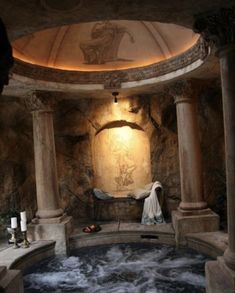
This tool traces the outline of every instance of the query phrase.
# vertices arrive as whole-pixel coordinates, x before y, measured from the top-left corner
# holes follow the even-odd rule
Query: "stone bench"
[[[121,221],[140,222],[141,220],[142,213],[143,209],[144,199],[138,200],[136,200],[132,198],[127,197],[107,199],[108,200],[101,200],[94,197],[94,220],[99,221]]]
[[[133,198],[129,197],[119,197],[103,200],[99,199],[94,196],[94,220],[99,221],[117,221],[140,222],[141,220],[143,209],[144,199],[137,200]],[[163,207],[164,203],[164,197],[161,192],[157,192],[160,205]]]

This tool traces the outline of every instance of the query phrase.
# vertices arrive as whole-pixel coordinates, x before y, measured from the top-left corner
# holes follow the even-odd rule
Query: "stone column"
[[[30,240],[52,240],[56,241],[55,250],[56,254],[64,254],[68,253],[69,242],[68,241],[70,232],[72,231],[72,218],[65,215],[59,205],[59,197],[57,176],[56,159],[53,123],[53,113],[52,109],[53,99],[53,93],[39,91],[35,91],[29,95],[26,99],[27,108],[32,112],[33,118],[34,149],[35,159],[35,169],[36,181],[37,201],[38,209],[36,213],[36,217],[28,228]]]
[[[229,246],[224,255],[225,261],[228,266],[235,270],[235,44],[234,47],[219,51],[221,73],[222,87],[223,102],[224,124],[225,145],[226,159],[226,171],[227,193],[227,204],[228,222]]]
[[[203,232],[216,231],[219,227],[219,217],[209,209],[207,208],[207,204],[204,200],[203,191],[202,166],[198,124],[196,115],[195,96],[196,91],[193,86],[193,81],[176,81],[169,89],[169,93],[174,97],[177,113],[178,139],[181,187],[181,202],[178,211],[172,211],[172,217],[173,225],[175,229],[176,237],[176,241],[182,244],[185,242],[184,236],[188,233]]]
[[[40,222],[54,221],[59,222],[64,211],[59,206],[59,197],[57,177],[56,160],[53,123],[52,99],[47,92],[39,93],[34,92],[27,100],[27,107],[31,110],[33,117],[34,152],[35,160],[36,189],[37,191],[37,202],[38,208],[36,216]]]
[[[202,172],[201,155],[199,133],[195,105],[195,98],[193,95],[193,89],[192,84],[188,81],[180,81],[175,83],[171,91],[174,97],[176,106],[177,114],[178,140],[181,184],[181,199],[180,208],[182,211],[199,210],[206,208],[207,204],[203,199],[203,187]]]
[[[212,262],[207,263],[206,269],[207,279],[207,292],[220,292],[215,290],[221,290],[221,292],[234,292],[235,290],[235,8],[230,8],[228,9],[221,9],[215,12],[197,16],[194,26],[194,30],[202,35],[206,41],[214,45],[217,50],[217,55],[220,60],[220,67],[222,86],[223,112],[224,116],[225,150],[226,172],[227,198],[228,230],[228,247],[224,254],[223,258],[218,258],[218,263]],[[223,282],[219,283],[218,273],[224,276]],[[224,288],[224,284],[230,284],[231,287]],[[229,282],[225,282],[229,279]]]

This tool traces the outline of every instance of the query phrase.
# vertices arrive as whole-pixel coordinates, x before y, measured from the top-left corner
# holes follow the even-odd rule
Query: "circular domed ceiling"
[[[134,21],[103,21],[77,24],[53,28],[37,32],[31,35],[25,36],[13,42],[13,49],[14,57],[26,62],[43,66],[66,70],[87,71],[98,71],[117,70],[140,67],[156,63],[178,55],[184,52],[195,44],[199,36],[188,29],[175,25],[156,22]]]

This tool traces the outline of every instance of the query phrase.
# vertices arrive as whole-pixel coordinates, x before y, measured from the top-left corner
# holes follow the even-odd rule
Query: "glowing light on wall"
[[[95,186],[111,193],[118,197],[124,197],[135,189],[151,182],[150,157],[150,151],[149,140],[144,131],[126,126],[118,127],[105,129],[96,135],[94,142],[93,149],[95,176]]]
[[[132,132],[133,130],[129,127],[122,127],[114,129],[117,139],[121,141],[122,143],[126,143],[130,144],[130,140],[132,139]]]

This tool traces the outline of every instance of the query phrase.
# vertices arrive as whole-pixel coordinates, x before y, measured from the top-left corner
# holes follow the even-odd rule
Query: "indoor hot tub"
[[[190,249],[178,249],[174,246],[163,244],[138,243],[134,244],[124,244],[106,245],[82,248],[73,251],[70,257],[55,257],[49,258],[40,262],[26,271],[24,277],[25,293],[50,292],[58,293],[61,292],[112,293],[133,293],[182,292],[199,293],[205,291],[204,265],[209,258]]]

